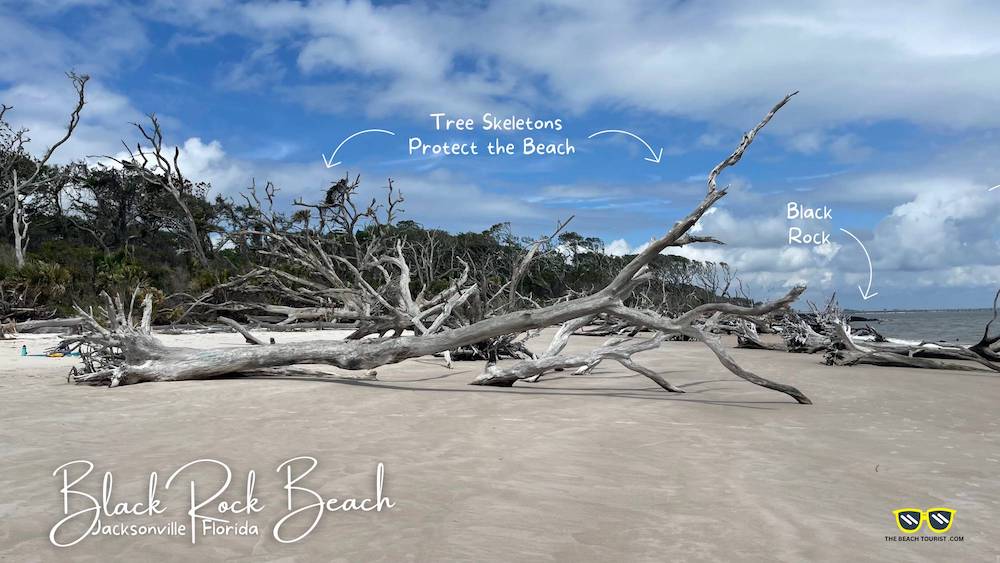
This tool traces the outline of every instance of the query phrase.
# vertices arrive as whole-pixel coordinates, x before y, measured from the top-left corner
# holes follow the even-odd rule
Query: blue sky
[[[789,91],[800,91],[724,180],[733,190],[697,229],[727,241],[726,247],[690,247],[678,252],[693,258],[729,262],[760,298],[805,281],[815,301],[836,290],[844,305],[863,308],[986,307],[1000,282],[1000,190],[987,191],[1000,182],[1000,36],[995,35],[1000,9],[986,2],[897,3],[829,2],[537,2],[474,3],[260,2],[203,1],[141,3],[63,0],[56,2],[0,2],[0,101],[16,106],[11,119],[31,129],[39,153],[61,128],[73,96],[63,71],[90,72],[93,81],[79,134],[60,156],[63,160],[116,153],[122,140],[135,138],[128,124],[153,111],[162,118],[170,142],[181,146],[187,175],[212,182],[214,193],[235,194],[253,179],[275,181],[285,199],[314,196],[345,171],[363,174],[365,189],[375,194],[390,176],[407,197],[407,216],[426,225],[454,230],[481,230],[507,220],[524,236],[548,232],[559,218],[575,215],[572,229],[604,239],[610,253],[632,252],[688,211],[704,195],[704,176],[775,101]],[[565,130],[532,137],[571,140],[578,153],[568,157],[407,157],[406,138],[416,135],[429,142],[477,140],[483,146],[493,135],[433,131],[430,112],[480,119],[483,113],[562,120]],[[832,208],[833,221],[802,225],[783,216],[788,201]],[[787,228],[798,225],[832,232],[831,244],[816,248],[787,245]],[[352,139],[337,156],[344,164],[328,171],[321,158],[351,133],[368,127],[393,130],[397,136],[371,134]],[[646,148],[621,134],[586,139],[603,128],[629,130],[664,152],[660,164],[645,162]],[[860,247],[838,229],[848,229],[864,242],[873,260],[875,298],[863,303],[856,287],[868,282],[868,264]],[[527,133],[507,135],[516,143]]]

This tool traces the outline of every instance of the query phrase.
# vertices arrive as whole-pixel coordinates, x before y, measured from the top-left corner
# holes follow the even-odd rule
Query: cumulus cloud
[[[616,239],[605,246],[605,251],[608,255],[615,256],[623,256],[635,253],[630,247],[627,241],[623,239]]]
[[[872,149],[865,144],[858,135],[852,133],[834,134],[818,130],[810,130],[791,135],[787,140],[787,145],[792,151],[807,155],[814,155],[820,153],[827,153],[834,161],[844,163],[853,163],[865,160],[872,154]]]
[[[875,245],[891,251],[883,254],[878,263],[893,269],[909,271],[926,271],[966,265],[1000,264],[1000,241],[995,235],[1000,223],[1000,199],[979,184],[962,178],[936,178],[936,184],[930,185],[910,201],[897,206],[875,229]]]
[[[745,194],[712,209],[696,224],[694,231],[722,239],[726,245],[691,245],[666,252],[697,260],[728,263],[751,287],[776,289],[804,282],[811,287],[806,298],[819,299],[833,291],[840,291],[842,302],[860,305],[856,287],[868,284],[868,262],[857,243],[839,230],[846,226],[864,242],[872,260],[875,273],[874,290],[890,300],[904,296],[916,288],[962,288],[967,290],[996,288],[1000,275],[1000,198],[973,174],[925,168],[892,174],[898,184],[907,188],[893,191],[897,204],[872,208],[870,200],[839,193],[844,186],[860,192],[882,185],[886,174],[852,175],[831,180],[815,199],[833,203],[834,220],[817,222],[786,219],[784,206]],[[822,229],[830,234],[830,245],[788,245],[788,227],[799,226],[806,232]],[[631,254],[638,250],[621,238],[610,243],[606,252],[617,255]],[[861,214],[874,217],[869,226],[856,227],[843,219]]]

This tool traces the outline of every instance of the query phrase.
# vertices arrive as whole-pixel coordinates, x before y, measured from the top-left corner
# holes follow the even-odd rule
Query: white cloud
[[[805,298],[816,301],[837,290],[843,304],[862,305],[856,287],[868,285],[868,262],[858,244],[838,229],[846,226],[862,239],[872,259],[874,271],[874,290],[880,292],[880,300],[863,305],[919,305],[905,299],[915,291],[958,287],[972,295],[1000,285],[1000,197],[979,179],[980,171],[967,169],[967,163],[956,159],[948,167],[935,162],[903,173],[837,176],[822,184],[804,205],[831,204],[834,220],[819,222],[787,221],[783,202],[748,191],[733,194],[704,216],[692,230],[721,239],[725,246],[702,244],[670,249],[666,252],[701,261],[730,263],[743,281],[764,294],[802,282],[811,287]],[[789,226],[826,230],[831,236],[831,244],[819,246],[788,245],[787,234]],[[618,239],[608,244],[608,254],[622,255],[636,252],[625,239]],[[897,204],[885,206],[885,195],[869,196],[874,189],[888,189]],[[867,220],[858,217],[872,217],[870,226],[854,226]],[[988,306],[986,302],[969,302],[965,306]],[[886,185],[885,178],[895,179]]]
[[[909,271],[924,271],[963,265],[992,265],[1000,263],[1000,241],[996,237],[1000,222],[1000,198],[977,183],[961,178],[938,178],[936,183],[928,182],[925,189],[910,201],[895,207],[890,215],[883,220],[875,230],[875,243],[882,251],[876,263],[892,268]]]
[[[261,89],[272,83],[282,81],[287,71],[278,59],[279,46],[273,43],[265,43],[254,49],[241,61],[230,64],[223,64],[220,72],[214,83],[220,88],[225,90],[246,91]]]
[[[818,130],[809,130],[794,134],[787,138],[786,144],[792,151],[807,155],[814,155],[825,151],[833,160],[843,163],[851,163],[866,160],[872,153],[872,149],[866,146],[859,136],[853,133],[839,134],[833,134]]]
[[[820,131],[805,131],[791,136],[788,141],[788,145],[793,151],[805,154],[813,154],[818,152],[823,146],[825,142],[825,135]]]
[[[138,121],[143,115],[132,106],[130,100],[112,88],[107,77],[144,59],[149,43],[143,28],[128,10],[117,5],[93,1],[66,0],[59,2],[39,2],[22,5],[19,12],[11,10],[0,15],[0,78],[8,86],[0,92],[0,101],[15,108],[6,116],[15,126],[29,128],[32,141],[29,149],[38,155],[63,135],[71,112],[76,102],[75,93],[65,73],[71,70],[92,76],[87,86],[86,105],[82,111],[80,124],[73,136],[53,157],[53,162],[61,163],[88,155],[105,154],[120,146],[121,139],[129,137],[129,121]],[[50,26],[35,25],[25,17],[13,19],[12,15],[26,16],[34,14],[63,17],[62,11],[83,6],[94,11],[87,18],[75,16],[71,32],[61,32]]]
[[[629,244],[623,239],[616,239],[605,246],[605,253],[612,256],[623,256],[634,253],[630,248]]]
[[[608,104],[720,123],[744,122],[788,90],[800,89],[804,92],[775,128],[781,130],[822,130],[833,124],[902,118],[915,123],[964,127],[1000,125],[1000,76],[981,70],[1000,64],[1000,40],[992,24],[999,8],[992,4],[973,1],[914,6],[903,2],[828,1],[811,3],[809,11],[792,9],[786,2],[708,2],[667,4],[645,0],[621,2],[576,4],[533,1],[485,5],[391,4],[340,1],[299,3],[212,5],[187,12],[187,21],[206,30],[236,32],[270,41],[277,37],[299,42],[298,66],[319,79],[331,72],[356,74],[366,95],[358,101],[374,112],[410,111],[431,106],[463,109],[510,103],[545,105],[573,113]],[[177,17],[182,10],[175,8],[166,14]]]

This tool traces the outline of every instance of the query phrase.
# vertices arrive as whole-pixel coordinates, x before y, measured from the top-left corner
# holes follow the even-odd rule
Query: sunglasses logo
[[[954,522],[955,510],[947,508],[937,507],[939,508],[931,508],[925,511],[915,508],[906,508],[894,510],[895,521],[900,530],[908,534],[917,532],[925,520],[929,528],[936,533],[943,533],[948,531]]]

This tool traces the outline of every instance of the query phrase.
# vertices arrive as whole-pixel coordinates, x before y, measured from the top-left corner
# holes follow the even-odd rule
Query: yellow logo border
[[[946,507],[933,507],[926,510],[922,510],[918,508],[902,508],[891,511],[894,517],[894,521],[897,526],[903,533],[910,534],[918,533],[926,521],[927,527],[931,532],[939,534],[948,532],[951,528],[954,522],[954,518],[957,511]],[[911,530],[906,530],[899,522],[899,514],[903,512],[916,512],[921,516],[917,527]],[[949,518],[948,525],[942,529],[936,529],[930,525],[929,518],[931,512],[944,512],[948,514]]]

